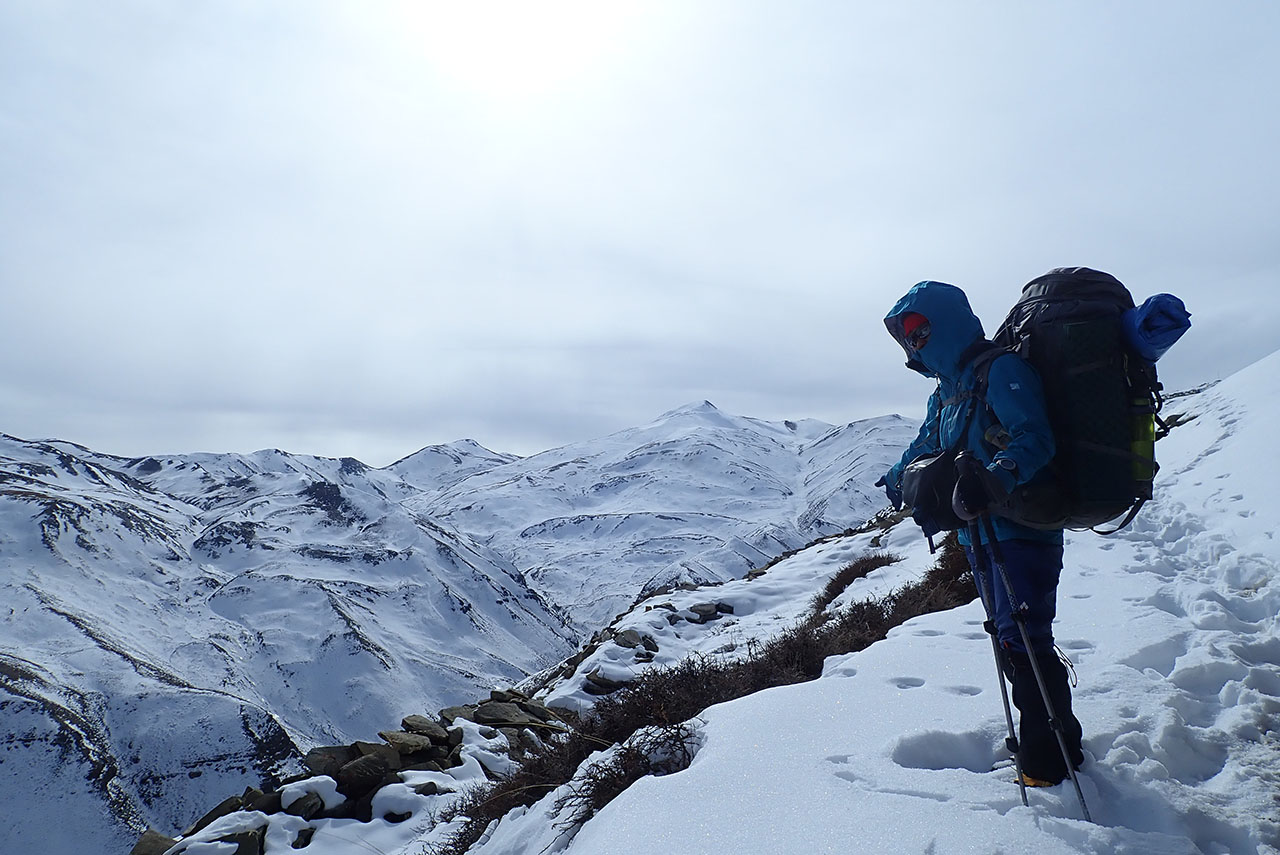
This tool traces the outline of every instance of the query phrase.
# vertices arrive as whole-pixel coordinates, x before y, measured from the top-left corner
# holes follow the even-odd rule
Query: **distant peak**
[[[716,406],[709,401],[704,400],[700,402],[691,402],[664,413],[660,418],[668,418],[681,415],[694,414],[720,414],[721,412]]]

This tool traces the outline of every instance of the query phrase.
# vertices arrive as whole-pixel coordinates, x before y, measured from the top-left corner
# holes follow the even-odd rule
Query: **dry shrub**
[[[881,551],[866,554],[844,566],[830,579],[825,587],[815,598],[813,604],[813,612],[818,613],[823,611],[855,581],[865,577],[873,571],[901,560],[900,556]]]
[[[465,816],[468,822],[432,855],[463,855],[489,824],[515,807],[532,805],[550,791],[572,780],[584,760],[600,748],[622,745],[611,758],[588,769],[556,807],[569,807],[568,825],[586,821],[641,776],[678,770],[673,767],[655,768],[654,756],[683,756],[685,767],[691,758],[690,733],[683,725],[709,707],[772,687],[806,681],[820,676],[826,657],[862,650],[885,637],[891,628],[920,615],[964,605],[976,596],[962,549],[952,533],[944,539],[937,563],[917,582],[898,589],[880,601],[856,602],[830,618],[819,613],[766,642],[751,645],[747,656],[732,662],[696,654],[669,668],[646,670],[619,691],[599,699],[588,716],[570,721],[574,731],[529,756],[515,774],[464,794],[441,818],[447,820]],[[850,565],[849,581],[897,559],[878,552]],[[655,736],[624,745],[635,733],[651,727]]]

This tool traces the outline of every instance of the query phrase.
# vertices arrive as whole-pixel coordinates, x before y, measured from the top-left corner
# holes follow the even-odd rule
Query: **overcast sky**
[[[1057,265],[1088,265],[1116,274],[1141,299],[1160,290],[1179,294],[1193,313],[1193,331],[1160,363],[1167,386],[1180,388],[1226,375],[1280,347],[1280,3],[1258,2],[894,2],[731,0],[428,3],[232,0],[0,0],[0,356],[0,431],[31,439],[57,437],[119,455],[278,449],[387,464],[423,446],[469,437],[497,450],[528,454],[648,421],[677,405],[707,399],[732,414],[845,422],[895,411],[920,417],[930,384],[907,371],[879,319],[913,282],[931,277],[962,286],[991,333],[1027,280]]]

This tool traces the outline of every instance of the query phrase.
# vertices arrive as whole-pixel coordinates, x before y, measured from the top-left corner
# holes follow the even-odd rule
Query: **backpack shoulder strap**
[[[972,363],[974,380],[972,387],[962,391],[942,402],[943,407],[973,398],[986,404],[986,394],[988,386],[990,368],[995,359],[1011,351],[982,337],[962,353],[959,361],[963,365]]]

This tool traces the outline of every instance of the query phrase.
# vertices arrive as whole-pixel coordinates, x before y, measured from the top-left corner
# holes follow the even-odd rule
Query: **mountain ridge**
[[[0,436],[0,563],[8,615],[0,615],[0,697],[21,723],[0,767],[0,797],[22,800],[26,780],[58,780],[65,761],[97,777],[68,810],[67,830],[105,822],[125,841],[140,823],[179,828],[215,794],[294,773],[308,745],[356,740],[411,708],[444,707],[490,686],[513,683],[562,660],[587,633],[631,603],[642,590],[682,578],[728,578],[830,531],[862,521],[877,504],[868,474],[910,424],[893,416],[839,428],[814,421],[776,423],[727,415],[709,405],[693,405],[642,426],[525,458],[491,451],[469,439],[427,448],[378,470],[352,458],[323,458],[265,449],[246,455],[201,453],[117,458],[65,440],[36,441]],[[563,581],[575,574],[592,580],[575,600]],[[58,852],[58,841],[40,838],[45,851]],[[191,779],[165,770],[200,769]],[[783,526],[771,521],[785,507]]]

